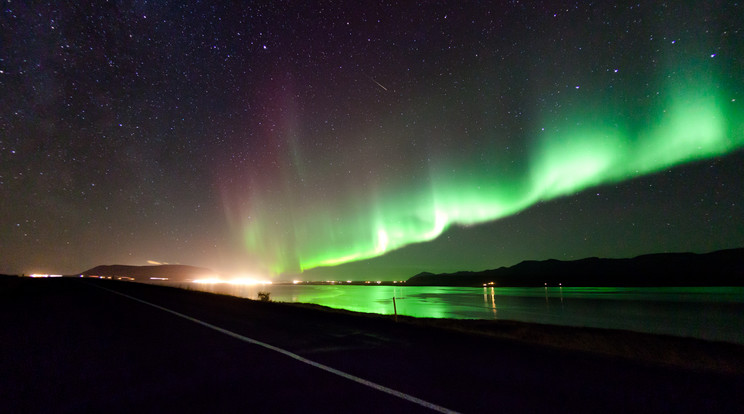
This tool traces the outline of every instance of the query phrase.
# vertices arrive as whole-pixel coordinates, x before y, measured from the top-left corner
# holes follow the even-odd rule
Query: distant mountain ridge
[[[464,271],[453,273],[434,274],[426,272],[420,273],[408,279],[406,285],[457,286],[481,286],[485,284],[491,286],[517,287],[544,286],[612,286],[616,287],[689,286],[744,286],[744,248],[717,251],[703,254],[687,253],[664,253],[643,255],[627,259],[613,259],[592,257],[573,261],[561,261],[553,259],[542,261],[525,261],[513,266],[476,272]]]
[[[183,281],[210,277],[214,277],[217,273],[209,269],[185,265],[158,265],[142,266],[120,265],[100,265],[80,273],[84,276],[91,276],[122,277],[131,278],[137,281],[142,281],[151,280],[151,278],[166,278],[170,281]]]

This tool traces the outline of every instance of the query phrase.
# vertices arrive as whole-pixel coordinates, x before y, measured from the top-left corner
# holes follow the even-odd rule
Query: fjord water
[[[270,291],[272,301],[310,303],[353,311],[384,314],[394,314],[392,297],[396,297],[397,314],[419,317],[473,319],[510,320],[548,324],[620,329],[731,342],[744,344],[744,287],[605,288],[589,287],[548,287],[544,288],[462,287],[377,286],[329,285],[267,285],[263,286],[189,283],[178,287],[256,299],[259,291]]]

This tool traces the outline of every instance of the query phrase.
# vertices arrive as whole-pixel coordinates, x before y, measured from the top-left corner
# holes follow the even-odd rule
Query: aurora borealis
[[[434,171],[403,194],[388,194],[384,191],[333,217],[324,214],[333,209],[333,205],[322,205],[319,211],[305,213],[280,211],[279,216],[301,217],[292,223],[290,237],[278,227],[247,226],[247,243],[253,250],[265,246],[292,246],[294,254],[284,254],[280,247],[276,272],[282,272],[297,264],[302,268],[333,265],[383,255],[389,251],[412,243],[428,241],[437,237],[452,224],[470,225],[494,220],[517,212],[541,201],[583,190],[589,187],[636,177],[674,165],[724,154],[744,144],[743,123],[726,121],[742,117],[719,109],[718,99],[702,84],[687,88],[694,91],[671,100],[664,109],[658,109],[657,123],[647,129],[622,125],[622,119],[599,119],[564,127],[558,126],[538,139],[526,162],[528,168],[524,176],[511,179],[492,175],[487,169],[461,174],[455,169],[443,172]],[[280,241],[264,244],[278,234]],[[262,253],[271,257],[274,252],[269,249]],[[282,219],[268,214],[275,223]],[[298,262],[285,262],[287,257]]]
[[[98,6],[3,4],[0,86],[5,93],[0,111],[0,191],[5,201],[0,209],[2,272],[74,273],[99,264],[177,263],[278,277],[305,271],[306,277],[401,278],[423,271],[476,270],[514,264],[524,259],[618,257],[664,251],[707,251],[744,245],[742,164],[744,143],[744,14],[740,5],[727,2],[630,3],[617,5],[514,1],[482,4],[389,5],[375,1],[333,6],[318,3],[250,5],[134,1]]]

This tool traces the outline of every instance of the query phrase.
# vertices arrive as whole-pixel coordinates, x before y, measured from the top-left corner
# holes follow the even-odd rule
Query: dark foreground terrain
[[[115,290],[244,336],[276,346],[306,358],[449,409],[464,412],[740,412],[744,402],[744,346],[624,332],[553,327],[506,322],[417,320],[403,317],[398,323],[387,317],[362,315],[310,306],[258,302],[250,300],[126,282],[73,279],[36,279],[1,277],[0,282],[0,412],[431,412],[428,408],[322,370],[280,353],[236,338],[165,311],[100,288]]]

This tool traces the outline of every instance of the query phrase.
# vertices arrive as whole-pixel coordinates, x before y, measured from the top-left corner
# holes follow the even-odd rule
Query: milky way
[[[494,4],[389,5],[367,2],[331,7],[315,3],[267,5],[168,1],[73,5],[3,4],[0,84],[3,94],[0,110],[0,250],[4,251],[0,272],[76,272],[101,264],[179,263],[275,276],[305,271],[311,278],[338,271],[348,278],[362,277],[360,265],[368,275],[404,277],[419,271],[453,271],[510,265],[524,259],[573,258],[596,255],[619,257],[659,251],[705,251],[744,245],[741,166],[744,159],[743,7],[729,2],[659,2],[618,5],[512,1]]]

